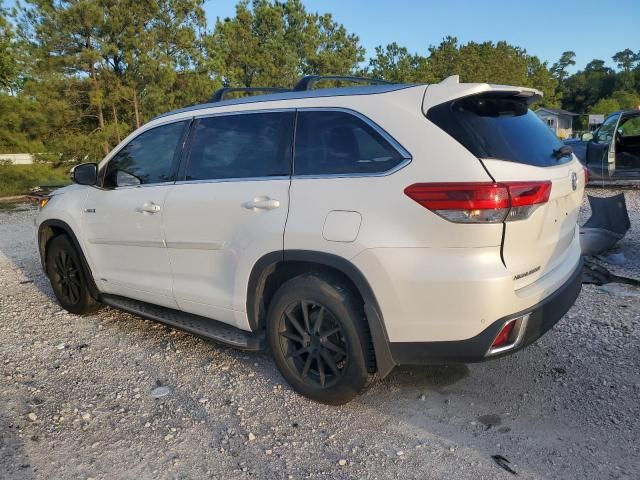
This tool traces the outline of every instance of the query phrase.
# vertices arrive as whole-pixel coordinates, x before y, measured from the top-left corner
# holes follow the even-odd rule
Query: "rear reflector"
[[[413,184],[404,190],[405,194],[418,203],[449,221],[456,223],[497,223],[528,218],[537,206],[548,201],[551,189],[551,182],[547,181],[531,182],[475,183],[429,183]]]
[[[530,314],[526,314],[519,317],[511,319],[504,324],[485,355],[489,356],[498,354],[513,350],[522,345],[526,332]]]
[[[509,343],[516,323],[515,319],[506,324],[502,329],[495,339],[491,346],[491,349],[501,348]]]

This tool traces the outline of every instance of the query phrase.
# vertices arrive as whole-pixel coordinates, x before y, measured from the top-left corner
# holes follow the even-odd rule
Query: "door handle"
[[[147,202],[142,205],[142,206],[138,211],[142,213],[149,213],[154,214],[160,212],[161,208],[160,205],[158,205],[153,202]]]
[[[258,197],[251,201],[245,202],[242,206],[247,209],[252,210],[272,210],[277,208],[280,206],[280,202],[278,200],[267,197]]]

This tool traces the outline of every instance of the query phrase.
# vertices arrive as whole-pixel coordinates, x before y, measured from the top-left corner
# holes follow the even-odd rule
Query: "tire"
[[[99,309],[101,305],[92,297],[87,285],[86,278],[79,255],[72,243],[66,235],[58,235],[48,242],[46,253],[46,270],[55,296],[62,307],[70,313],[81,315],[91,313]]]
[[[368,352],[371,352],[371,342],[361,302],[351,289],[332,277],[309,273],[294,278],[288,281],[277,290],[269,306],[267,317],[267,339],[278,369],[296,392],[318,402],[331,405],[340,405],[348,402],[365,390],[371,379],[367,366]]]

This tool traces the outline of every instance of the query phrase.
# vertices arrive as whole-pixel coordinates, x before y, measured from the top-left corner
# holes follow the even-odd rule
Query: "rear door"
[[[629,116],[623,115],[617,127],[617,136],[615,168],[615,177],[621,179],[636,179],[640,177],[640,114],[635,113]]]
[[[574,155],[562,150],[563,145],[539,118],[527,108],[524,99],[497,93],[487,93],[465,98],[430,109],[428,117],[443,128],[479,158],[496,183],[528,182],[523,185],[550,184],[548,201],[526,206],[519,210],[513,207],[504,224],[504,235],[502,249],[504,263],[513,275],[515,289],[522,288],[555,269],[563,261],[577,234],[577,216],[582,201],[585,179],[583,168]]]
[[[288,211],[293,132],[295,111],[274,111],[226,114],[197,118],[191,129],[187,155],[182,170],[181,178],[172,189],[166,200],[163,218],[167,249],[173,273],[173,292],[180,308],[185,311],[215,319],[249,330],[246,313],[246,290],[250,271],[257,260],[265,254],[282,250],[284,229]]]

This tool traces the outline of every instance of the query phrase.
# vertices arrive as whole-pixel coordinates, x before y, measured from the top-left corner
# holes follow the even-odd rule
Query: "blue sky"
[[[414,52],[425,54],[429,45],[437,44],[447,35],[455,36],[463,43],[470,41],[505,40],[550,63],[556,61],[564,50],[576,51],[576,69],[582,68],[593,58],[605,60],[609,66],[614,66],[611,58],[615,53],[628,47],[635,51],[640,50],[640,0],[616,0],[612,2],[589,0],[531,0],[527,1],[471,0],[302,0],[309,11],[329,12],[351,32],[358,35],[369,56],[373,54],[375,46],[396,42]],[[207,18],[211,26],[217,17],[234,16],[236,0],[208,0],[206,4]]]
[[[635,51],[640,51],[640,0],[616,0],[612,2],[592,0],[421,0],[302,0],[310,11],[329,12],[352,33],[358,35],[369,56],[377,45],[385,45],[394,41],[414,52],[426,54],[428,46],[437,44],[447,35],[456,36],[463,43],[470,41],[505,40],[552,64],[564,50],[576,51],[576,65],[573,70],[583,68],[591,59],[600,58],[613,68],[612,55],[628,47]],[[207,0],[205,7],[210,28],[217,17],[223,18],[234,15],[237,0]],[[16,0],[0,0],[6,6],[13,6]]]

